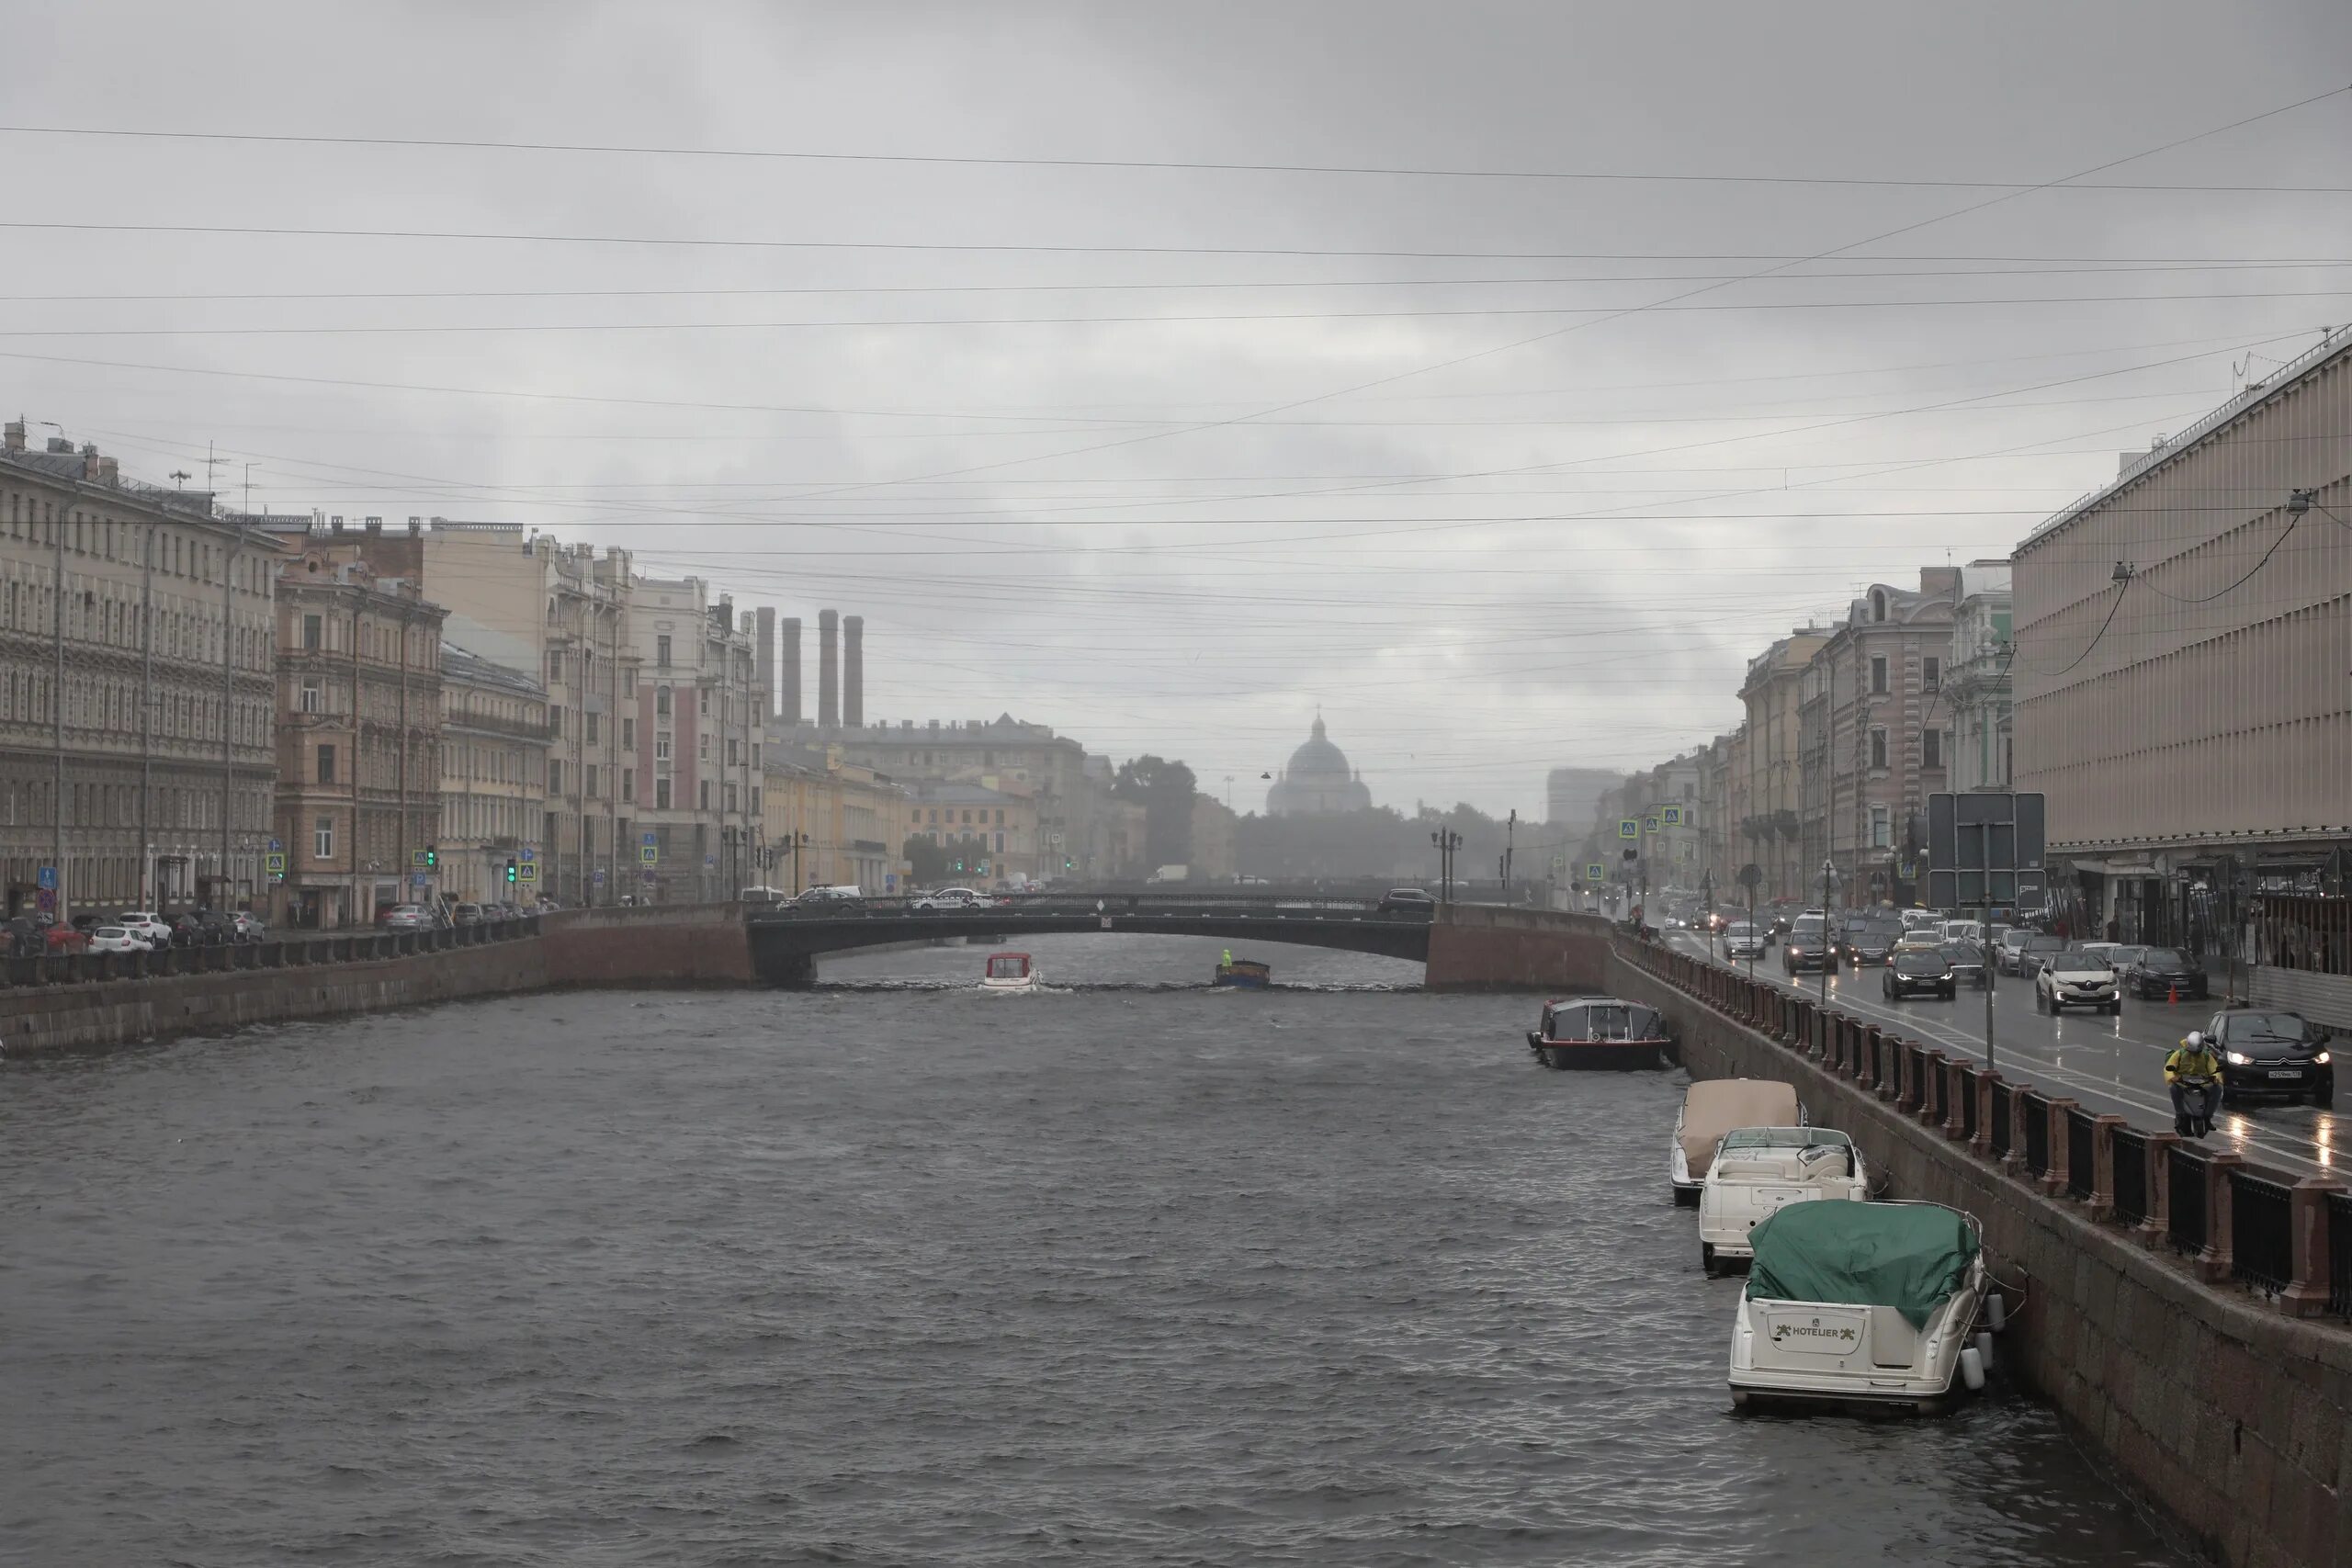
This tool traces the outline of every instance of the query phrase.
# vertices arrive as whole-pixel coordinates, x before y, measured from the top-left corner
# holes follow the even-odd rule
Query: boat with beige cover
[[[1675,1201],[1680,1206],[1696,1206],[1706,1177],[1724,1136],[1740,1127],[1805,1126],[1807,1118],[1792,1085],[1781,1081],[1736,1078],[1701,1080],[1690,1085],[1677,1118],[1669,1156],[1669,1170]]]

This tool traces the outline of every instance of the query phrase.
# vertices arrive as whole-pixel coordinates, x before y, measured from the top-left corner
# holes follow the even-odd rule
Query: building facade
[[[1775,900],[1804,900],[1812,878],[1802,840],[1801,789],[1804,752],[1801,741],[1803,685],[1811,662],[1828,638],[1827,630],[1807,626],[1777,641],[1749,662],[1739,692],[1745,713],[1740,776],[1730,788],[1737,802],[1735,822],[1742,864],[1756,863],[1762,876],[1755,894],[1758,906]]]
[[[1962,568],[1959,601],[1955,613],[1951,648],[1943,674],[1943,694],[1951,721],[1951,787],[1956,791],[2012,789],[2013,730],[2011,694],[2013,663],[2011,570],[2007,561],[1975,561]]]
[[[854,886],[872,897],[905,892],[908,868],[902,854],[909,802],[907,790],[896,780],[846,758],[842,747],[810,741],[803,726],[772,728],[763,755],[762,818],[756,828],[761,857],[758,884],[796,894],[808,887]]]
[[[1371,794],[1342,751],[1328,739],[1326,724],[1318,714],[1313,723],[1310,737],[1296,749],[1268,791],[1267,810],[1270,816],[1332,815],[1371,808]]]
[[[436,846],[436,889],[450,901],[533,901],[538,886],[537,870],[525,874],[524,852],[534,845],[543,819],[548,731],[547,693],[538,682],[447,642],[441,649],[443,694],[441,816]],[[505,873],[511,863],[517,873],[511,882]]]
[[[1110,791],[1111,771],[1106,759],[1090,758],[1080,742],[1040,724],[1020,721],[1006,714],[994,720],[901,722],[826,731],[821,738],[841,746],[846,758],[905,783],[1005,781],[1026,789],[1037,810],[1038,861],[1057,864],[1056,876],[1107,879],[1132,864],[1125,856],[1125,828]]]
[[[274,542],[215,513],[210,494],[166,490],[122,478],[114,459],[61,438],[31,451],[23,422],[10,421],[0,446],[0,884],[9,915],[49,905],[62,919],[86,909],[250,907],[262,893],[276,762],[272,748]]]
[[[1560,767],[1548,771],[1545,788],[1547,823],[1582,831],[1594,824],[1603,795],[1623,782],[1624,775],[1617,771],[1582,767]]]
[[[737,618],[730,600],[714,597],[704,580],[639,578],[630,586],[633,665],[639,675],[634,703],[624,706],[618,737],[630,763],[612,784],[634,829],[634,891],[669,903],[732,897],[742,887],[763,885],[757,874],[764,865],[762,744],[768,683],[757,676],[754,617]]]
[[[2172,942],[2208,953],[2241,953],[2257,899],[2303,899],[2341,921],[2346,863],[2352,853],[2352,329],[2343,329],[2160,447],[2126,457],[2117,479],[2039,526],[2014,552],[2016,776],[2018,787],[2046,795],[2052,900],[2083,930],[2115,928],[2122,940]],[[2340,941],[2303,945],[2288,967],[2341,982],[2329,1020],[2352,1023],[2352,976],[2308,964],[2351,964]]]
[[[383,908],[435,897],[435,875],[418,858],[435,845],[441,824],[442,609],[423,600],[414,582],[378,579],[363,561],[337,559],[324,547],[311,547],[282,564],[276,595],[277,659],[276,839],[284,846],[286,871],[273,899],[273,918],[286,926],[314,930],[368,926]]]
[[[1041,878],[1036,799],[1023,790],[993,788],[976,784],[925,781],[909,787],[905,821],[908,832],[940,845],[949,855],[948,877],[981,887],[1023,885]]]
[[[1850,604],[1845,617],[1808,661],[1800,687],[1800,839],[1809,871],[1802,886],[1807,902],[1820,899],[1825,859],[1836,868],[1829,898],[1842,907],[1912,903],[1925,888],[1926,795],[1947,788],[1950,721],[1942,705],[1941,687],[1960,579],[1957,568],[1922,568],[1917,592],[1879,583]]]

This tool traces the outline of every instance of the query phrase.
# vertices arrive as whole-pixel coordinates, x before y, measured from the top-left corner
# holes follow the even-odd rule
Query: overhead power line
[[[831,151],[346,134],[254,132],[37,125],[0,125],[0,133],[65,138],[204,142],[229,144],[512,152],[825,164],[1393,177],[1419,179],[1955,189],[2022,192],[2045,188],[2040,184],[2007,180],[1806,175],[1623,171],[1159,159],[1128,159]],[[2150,192],[2285,194],[2352,194],[2350,186],[2083,182],[2073,189]],[[2337,95],[2340,87],[2270,111],[2273,115]]]

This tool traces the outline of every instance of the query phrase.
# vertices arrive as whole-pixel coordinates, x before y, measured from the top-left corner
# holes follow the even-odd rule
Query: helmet
[[[2184,1043],[2187,1047],[2193,1050],[2202,1048],[2206,1043],[2205,1037],[2202,1032],[2192,1031],[2187,1037]]]

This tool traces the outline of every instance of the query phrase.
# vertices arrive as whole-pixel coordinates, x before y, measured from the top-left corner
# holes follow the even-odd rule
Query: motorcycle
[[[2180,1135],[2202,1139],[2211,1134],[2214,1110],[2219,1098],[2219,1085],[2211,1078],[2194,1078],[2183,1077],[2177,1085],[2181,1091],[2181,1113],[2176,1117],[2176,1130]]]

